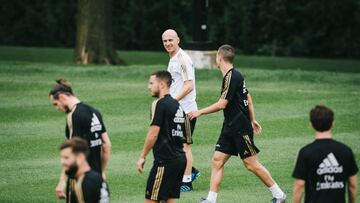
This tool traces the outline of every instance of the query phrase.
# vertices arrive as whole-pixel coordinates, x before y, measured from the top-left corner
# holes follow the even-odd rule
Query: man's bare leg
[[[189,144],[184,143],[183,147],[184,149],[187,160],[187,162],[184,174],[183,182],[191,182],[191,175],[192,171],[193,159],[192,152]]]
[[[169,199],[165,202],[168,203],[176,203],[176,199]]]
[[[286,197],[286,195],[284,193],[276,183],[272,177],[270,173],[259,161],[256,155],[249,157],[244,159],[243,162],[246,168],[257,176],[269,189],[272,193],[273,197],[278,199]]]
[[[212,203],[215,203],[217,198],[217,194],[219,190],[224,173],[224,169],[225,163],[229,160],[230,156],[230,155],[217,151],[215,151],[215,152],[212,159],[212,168],[210,186],[210,190],[208,195],[206,199]]]

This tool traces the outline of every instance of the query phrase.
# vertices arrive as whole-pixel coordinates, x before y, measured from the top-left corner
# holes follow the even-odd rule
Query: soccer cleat
[[[283,197],[279,198],[273,198],[271,201],[271,203],[285,203],[285,202],[287,198],[287,197],[284,193]]]
[[[189,192],[193,191],[192,183],[190,182],[187,183],[183,182],[182,181],[182,185],[180,187],[180,192]]]
[[[212,203],[210,201],[205,198],[201,198],[199,203]]]
[[[195,169],[197,168],[192,167],[192,182],[193,182],[201,175],[199,170]]]

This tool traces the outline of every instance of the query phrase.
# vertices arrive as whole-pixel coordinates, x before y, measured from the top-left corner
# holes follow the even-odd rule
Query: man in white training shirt
[[[168,66],[168,71],[170,72],[173,79],[174,80],[171,86],[170,91],[171,96],[177,100],[186,114],[197,110],[196,96],[195,83],[195,72],[191,58],[179,47],[180,40],[175,30],[169,29],[162,34],[162,39],[163,45],[165,49],[169,54],[170,58]],[[187,165],[185,171],[181,188],[182,193],[183,192],[193,191],[192,183],[200,174],[198,170],[193,167],[193,159],[191,149],[189,145],[193,143],[192,136],[196,123],[196,119],[190,120],[188,116],[186,116],[185,126],[186,134],[184,141],[184,150],[186,154],[187,161]]]

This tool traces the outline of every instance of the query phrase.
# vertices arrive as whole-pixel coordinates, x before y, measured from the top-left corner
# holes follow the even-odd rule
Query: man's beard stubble
[[[78,170],[78,165],[77,167],[76,163],[74,163],[70,165],[68,169],[68,170],[65,171],[66,175],[70,178],[75,178],[76,174]]]

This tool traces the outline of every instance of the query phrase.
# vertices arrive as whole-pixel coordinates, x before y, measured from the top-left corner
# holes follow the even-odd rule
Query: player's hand
[[[260,124],[255,120],[254,121],[253,120],[251,124],[252,124],[253,131],[254,129],[255,134],[260,134],[262,130],[262,128]]]
[[[142,173],[144,171],[145,159],[145,158],[140,157],[139,160],[138,160],[136,165],[138,172]]]
[[[191,120],[200,116],[201,116],[201,115],[200,111],[193,111],[194,112],[190,112],[188,115],[190,119]]]
[[[61,181],[57,184],[56,189],[56,194],[57,198],[61,199],[65,199],[66,197],[65,192],[64,194],[65,182]]]

